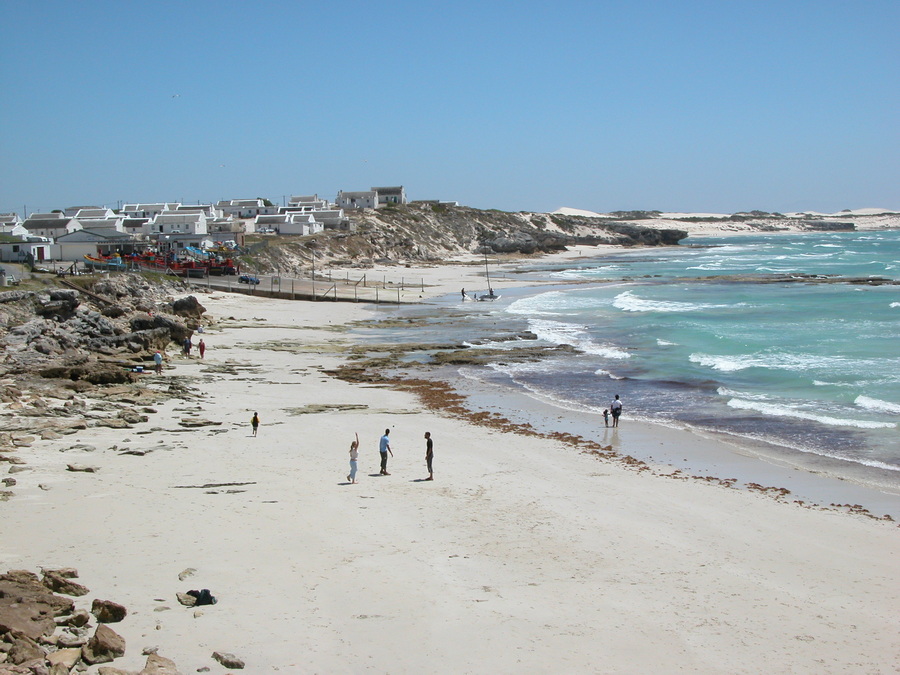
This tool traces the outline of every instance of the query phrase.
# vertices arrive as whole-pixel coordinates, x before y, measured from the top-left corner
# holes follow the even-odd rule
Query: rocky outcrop
[[[656,228],[648,224],[644,226],[618,219],[521,212],[516,213],[432,204],[410,204],[352,213],[356,231],[346,232],[327,231],[301,242],[286,238],[254,253],[256,269],[296,273],[309,266],[310,257],[333,264],[369,264],[375,261],[438,261],[457,254],[485,251],[490,253],[529,254],[559,251],[571,246],[605,244],[625,246],[647,246],[674,245],[687,236],[687,230]]]
[[[172,312],[178,316],[194,318],[199,318],[206,310],[192,294],[184,298],[178,299],[172,303]]]

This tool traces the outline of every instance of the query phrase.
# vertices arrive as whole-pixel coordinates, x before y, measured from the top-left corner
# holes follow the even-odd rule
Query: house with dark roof
[[[407,198],[403,186],[397,186],[393,187],[373,187],[370,189],[378,194],[378,205],[383,206],[389,204],[407,204]]]
[[[74,218],[68,218],[61,214],[32,214],[32,216],[25,220],[21,226],[28,231],[28,236],[35,237],[45,237],[53,239],[65,234],[82,228],[80,222]]]

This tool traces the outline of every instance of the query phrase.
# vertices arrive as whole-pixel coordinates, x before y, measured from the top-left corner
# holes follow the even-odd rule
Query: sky
[[[758,0],[505,1],[409,2],[192,0],[141,2],[0,0],[0,92],[0,212],[46,211],[73,206],[168,201],[193,203],[262,196],[278,204],[291,195],[315,194],[334,201],[337,192],[403,184],[410,199],[449,199],[475,208],[543,212],[568,207],[604,212],[635,209],[686,212],[821,211],[878,207],[900,211],[900,1]]]

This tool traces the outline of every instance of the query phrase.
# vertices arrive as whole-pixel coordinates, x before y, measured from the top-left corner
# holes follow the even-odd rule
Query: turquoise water
[[[576,345],[586,357],[577,365],[556,363],[557,374],[529,366],[505,370],[510,379],[549,400],[592,408],[605,407],[613,391],[628,399],[631,414],[651,419],[678,421],[778,443],[799,450],[890,470],[900,470],[900,286],[873,286],[844,283],[749,283],[722,278],[726,275],[808,274],[900,279],[900,232],[869,232],[861,233],[783,235],[687,240],[688,245],[672,249],[631,251],[579,263],[578,267],[548,266],[543,271],[560,280],[597,283],[540,293],[511,301],[505,312],[527,318],[528,327],[543,341]]]
[[[428,305],[398,310],[420,322],[416,331],[389,329],[368,334],[373,340],[454,342],[463,340],[475,347],[506,349],[524,344],[515,337],[527,329],[538,338],[527,345],[573,345],[575,352],[522,364],[497,358],[489,367],[465,367],[459,370],[467,382],[480,382],[529,396],[559,411],[558,424],[567,419],[566,410],[594,417],[602,428],[601,414],[616,393],[624,400],[623,419],[642,419],[669,426],[716,431],[758,447],[781,449],[789,461],[840,475],[878,472],[884,483],[898,484],[900,467],[900,286],[797,282],[762,283],[736,280],[733,275],[758,275],[761,281],[775,274],[803,274],[900,279],[900,232],[870,232],[689,239],[680,247],[623,251],[601,257],[535,265],[521,271],[522,288],[504,290],[501,300],[491,303],[463,303],[455,293]],[[526,287],[529,277],[558,280],[559,285]]]

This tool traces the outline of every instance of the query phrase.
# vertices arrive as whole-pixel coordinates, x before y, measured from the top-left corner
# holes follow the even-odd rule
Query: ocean
[[[900,477],[900,286],[824,282],[831,277],[900,279],[900,231],[784,234],[687,239],[678,247],[616,251],[599,257],[522,266],[501,273],[521,279],[522,284],[491,303],[461,303],[459,294],[398,312],[425,325],[418,331],[372,331],[369,338],[427,342],[464,341],[475,349],[513,349],[524,345],[570,345],[575,351],[525,363],[496,360],[486,367],[464,366],[454,373],[475,392],[479,384],[529,397],[557,411],[556,424],[569,413],[592,416],[602,426],[601,414],[616,393],[624,402],[623,420],[638,419],[665,426],[721,435],[735,442],[782,455],[793,465],[897,488]],[[817,275],[819,280],[767,283],[772,275]],[[554,280],[558,285],[533,286],[530,279]],[[527,330],[538,340],[522,339]]]

